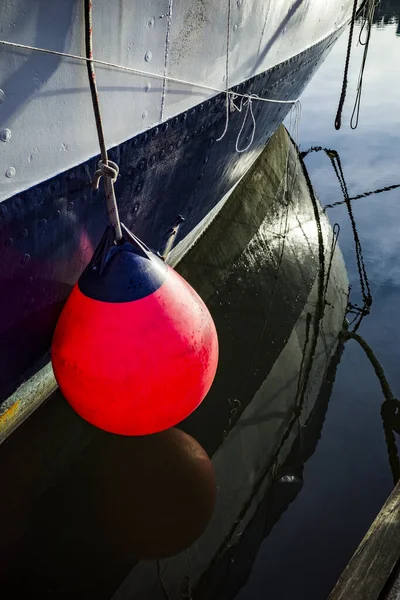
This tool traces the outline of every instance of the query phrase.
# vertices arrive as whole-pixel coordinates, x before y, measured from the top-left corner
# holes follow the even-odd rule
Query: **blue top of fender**
[[[135,301],[150,295],[156,291],[165,281],[167,274],[167,265],[127,229],[123,226],[123,240],[116,244],[113,227],[108,226],[90,262],[79,279],[78,284],[80,290],[85,296],[99,301],[119,303]]]

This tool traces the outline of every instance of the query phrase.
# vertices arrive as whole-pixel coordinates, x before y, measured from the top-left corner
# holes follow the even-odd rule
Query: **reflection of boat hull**
[[[342,256],[337,247],[332,255],[332,234],[326,218],[311,196],[295,148],[281,129],[265,154],[261,157],[218,217],[218,223],[210,226],[181,267],[186,277],[194,277],[205,296],[222,338],[220,369],[211,392],[197,412],[182,425],[212,453],[219,487],[218,503],[211,525],[197,543],[185,553],[162,563],[163,582],[172,597],[178,597],[185,574],[191,575],[195,598],[233,598],[238,587],[226,585],[227,565],[240,559],[241,540],[249,526],[256,535],[252,540],[253,556],[261,540],[292,496],[279,498],[280,507],[268,504],[265,526],[261,535],[252,521],[259,513],[258,508],[271,484],[286,471],[279,471],[290,454],[299,432],[308,422],[312,435],[319,437],[321,429],[310,421],[324,376],[335,353],[347,303],[348,283]],[[138,564],[113,600],[119,600],[149,585],[152,578],[148,565]],[[251,565],[249,554],[236,570],[239,588]],[[289,494],[296,494],[301,487],[301,465],[299,471],[293,467],[288,473],[295,477]],[[288,178],[278,176],[283,174],[287,149],[289,149]],[[321,282],[320,245],[323,240],[323,278]],[[244,251],[238,252],[237,238],[246,243]],[[314,209],[318,212],[322,235],[320,239]],[[314,418],[322,427],[323,419]]]
[[[0,278],[2,288],[0,330],[0,401],[4,400],[25,377],[46,362],[52,332],[63,303],[101,236],[106,223],[103,194],[92,191],[90,183],[98,160],[94,156],[97,151],[85,70],[71,61],[13,49],[3,47],[0,59],[5,80],[2,116],[14,136],[7,148],[9,161],[17,173],[0,184],[0,244],[2,259]],[[146,93],[142,77],[98,68],[99,85],[105,117],[107,139],[114,145],[109,157],[119,163],[120,175],[116,188],[123,222],[156,251],[163,245],[165,234],[181,213],[186,220],[178,233],[182,239],[210,212],[247,170],[290,108],[290,104],[254,103],[256,126],[253,144],[249,151],[239,154],[235,147],[244,116],[236,111],[231,114],[228,130],[220,142],[214,143],[225,128],[225,95],[195,90],[172,90],[158,80],[151,82],[150,90]],[[232,34],[232,63],[239,67],[229,76],[233,91],[284,100],[296,99],[331,47],[349,16],[351,0],[331,0],[321,16],[319,2],[234,2],[232,16],[242,35]],[[226,21],[215,1],[180,3],[182,10],[208,11],[192,31],[196,43],[179,57],[187,64],[183,73],[175,66],[174,75],[188,79],[195,63],[201,73],[210,71],[214,79],[209,83],[223,89],[222,75],[225,71]],[[81,53],[79,32],[69,28],[71,1],[56,10],[52,2],[42,2],[37,18],[43,29],[37,32],[31,23],[24,23],[26,1],[14,0],[11,4],[16,14],[8,30],[12,41],[47,45],[77,54]],[[142,31],[142,22],[153,22],[143,7],[137,6],[132,25],[141,31],[133,36],[140,46],[137,54],[124,51],[131,46],[132,33],[122,28],[117,42],[107,43],[110,25],[104,33],[104,46],[97,44],[102,59],[119,62],[119,51],[137,67],[164,71],[164,45],[161,58],[154,50],[154,35],[159,36],[158,27],[166,27],[166,18]],[[218,30],[218,56],[213,57],[214,46],[207,47],[206,60],[197,47],[200,26]],[[252,133],[252,124],[249,116],[240,141],[245,147]],[[160,121],[159,108],[163,86],[167,88],[165,113]],[[254,62],[256,37],[261,39],[262,60]],[[148,50],[141,44],[153,44],[151,64],[142,61]],[[35,123],[37,135],[26,135],[26,123]],[[116,116],[114,86],[121,95]],[[181,41],[172,18],[171,49],[174,35]],[[58,27],[45,26],[52,14]],[[63,99],[63,110],[53,104],[59,96]],[[8,99],[9,94],[15,98],[16,115]],[[21,39],[17,34],[21,29],[32,37]],[[216,28],[214,14],[222,14]],[[191,51],[196,58],[189,69]],[[42,123],[47,110],[49,124]],[[134,81],[133,92],[127,81]],[[18,134],[21,144],[13,143]]]
[[[196,438],[212,458],[218,485],[217,505],[211,524],[196,544],[184,553],[161,563],[162,577],[172,597],[180,597],[181,585],[209,586],[217,564],[239,542],[280,465],[289,454],[298,433],[312,411],[343,321],[347,295],[347,281],[341,254],[336,248],[331,261],[331,231],[306,183],[295,147],[282,128],[251,170],[177,268],[194,284],[212,313],[220,335],[220,364],[214,386],[201,406],[181,427]],[[152,588],[155,599],[158,595],[156,565],[139,562],[133,570],[134,556],[125,548],[116,548],[106,537],[93,509],[93,478],[97,457],[107,452],[110,436],[87,425],[57,394],[14,433],[0,449],[0,466],[5,493],[0,498],[1,511],[8,515],[0,541],[2,589],[33,594],[49,588],[48,598],[76,597],[76,589],[85,590],[86,597],[109,598],[130,572],[114,598],[147,598]],[[326,277],[330,264],[330,279],[325,291]],[[325,260],[321,263],[321,241]],[[181,251],[177,246],[174,259]]]

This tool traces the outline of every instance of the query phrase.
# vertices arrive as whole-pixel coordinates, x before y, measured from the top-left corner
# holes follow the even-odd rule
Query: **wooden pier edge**
[[[380,596],[384,587],[400,557],[400,481],[394,489],[374,521],[340,577],[335,587],[329,596],[328,600],[377,600]]]

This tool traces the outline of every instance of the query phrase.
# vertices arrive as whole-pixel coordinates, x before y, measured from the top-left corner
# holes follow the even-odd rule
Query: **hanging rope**
[[[373,0],[369,0],[364,7],[363,22],[359,36],[359,44],[364,46],[364,50],[357,86],[356,98],[350,122],[350,126],[353,130],[357,128],[359,120],[363,81],[364,73],[367,57],[370,41],[373,22],[373,18],[375,10],[380,0],[377,1]],[[365,28],[366,30],[366,38],[363,42],[362,36]]]
[[[376,375],[379,381],[382,391],[383,395],[387,401],[394,400],[394,396],[392,392],[382,367],[374,353],[372,349],[364,339],[358,334],[353,331],[344,331],[343,336],[344,340],[353,339],[361,346],[374,369]]]
[[[341,93],[340,97],[336,116],[335,121],[335,129],[338,130],[341,128],[342,113],[347,91],[348,79],[348,72],[349,68],[351,51],[353,34],[357,11],[358,0],[354,0],[349,32],[348,44],[347,48],[345,65]]]
[[[374,370],[380,384],[385,401],[381,405],[381,414],[383,425],[390,466],[393,477],[394,485],[400,480],[400,463],[396,441],[393,431],[400,429],[400,402],[394,397],[382,367],[368,343],[357,333],[349,331],[344,331],[342,335],[344,340],[353,339],[362,347]]]
[[[242,112],[243,105],[246,105],[246,109],[241,128],[238,134],[235,147],[238,153],[242,153],[248,150],[251,146],[254,140],[255,133],[256,129],[256,123],[253,111],[252,102],[252,95],[248,99],[243,102],[243,98],[241,99],[241,103],[240,107],[239,112]],[[249,112],[251,116],[252,120],[252,131],[249,142],[248,142],[247,146],[243,148],[239,148],[239,142],[245,126]]]
[[[395,435],[394,434],[394,430],[398,431],[400,406],[400,402],[395,399],[391,400],[386,400],[381,407],[381,414],[389,460],[394,485],[396,485],[400,478],[400,463]]]
[[[108,160],[108,156],[104,136],[95,72],[93,61],[92,18],[92,0],[84,0],[85,24],[85,41],[88,77],[99,144],[100,147],[101,159],[98,164],[99,168],[96,172],[94,178],[94,187],[98,190],[100,177],[104,177],[104,183],[108,214],[110,222],[114,229],[117,242],[122,239],[122,233],[115,193],[114,188],[114,184],[118,176],[118,166],[113,162]]]

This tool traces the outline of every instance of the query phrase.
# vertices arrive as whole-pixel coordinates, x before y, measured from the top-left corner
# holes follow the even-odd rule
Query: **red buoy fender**
[[[198,406],[209,390],[215,375],[218,359],[218,344],[215,326],[207,308],[199,296],[183,278],[171,268],[165,266],[166,272],[162,283],[155,291],[136,300],[121,302],[96,300],[88,296],[76,284],[63,310],[55,331],[52,348],[53,369],[58,383],[66,399],[80,416],[94,425],[107,431],[127,435],[143,435],[164,430],[180,422]]]

